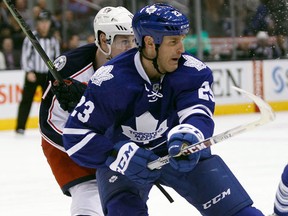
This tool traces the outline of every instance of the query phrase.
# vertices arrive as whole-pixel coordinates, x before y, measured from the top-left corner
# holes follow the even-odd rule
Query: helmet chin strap
[[[149,58],[143,54],[145,53],[143,53],[141,48],[140,53],[145,59],[146,59],[150,61],[152,61],[152,63],[157,72],[161,74],[162,75],[166,74],[161,72],[160,73],[159,67],[157,62],[158,54],[158,50],[160,45],[159,44],[155,44],[156,57],[152,59],[153,58]]]
[[[106,56],[108,56],[106,58],[107,60],[111,60],[112,58],[111,53],[112,49],[111,51],[111,45],[109,44],[107,44],[108,50],[108,52],[106,52],[102,49],[100,45],[97,45],[97,44],[96,40],[95,43],[99,50]]]

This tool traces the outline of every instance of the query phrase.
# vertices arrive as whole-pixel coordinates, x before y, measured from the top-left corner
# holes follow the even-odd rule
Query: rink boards
[[[251,100],[233,90],[232,86],[237,86],[245,90],[253,93],[265,99],[272,107],[276,111],[288,110],[288,60],[267,60],[263,61],[244,61],[222,62],[208,62],[207,65],[212,69],[214,77],[214,83],[213,90],[215,95],[216,107],[215,114],[217,115],[241,113],[250,113],[257,112],[257,109]],[[22,88],[24,81],[24,72],[20,70],[15,71],[0,71],[0,130],[14,129],[17,115],[18,107],[21,97]],[[28,128],[38,128],[38,114],[41,97],[41,88],[38,88],[33,103],[28,122]]]

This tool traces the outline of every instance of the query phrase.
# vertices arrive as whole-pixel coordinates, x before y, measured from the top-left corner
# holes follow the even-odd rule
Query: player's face
[[[159,48],[158,59],[158,63],[160,71],[164,73],[168,72],[172,72],[176,70],[178,67],[178,62],[181,55],[184,51],[183,39],[185,38],[185,35],[179,35],[175,36],[164,36],[161,44]]]
[[[111,46],[111,54],[112,58],[119,54],[132,48],[136,46],[135,41],[135,40],[134,36],[130,35],[116,35]]]

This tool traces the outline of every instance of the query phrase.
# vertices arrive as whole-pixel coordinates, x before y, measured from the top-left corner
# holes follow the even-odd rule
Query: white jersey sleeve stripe
[[[75,153],[85,146],[96,134],[97,133],[90,133],[82,139],[79,143],[77,143],[72,147],[66,151],[69,156],[73,155]]]
[[[287,195],[286,195],[288,191],[288,187],[286,187],[282,181],[282,179],[279,184],[279,186],[276,193],[276,198],[274,204],[277,210],[281,211],[282,212],[287,212],[288,210],[288,206]]]
[[[64,134],[70,134],[83,135],[88,133],[92,131],[87,129],[82,129],[68,128],[64,128],[63,133]]]
[[[210,118],[212,117],[212,113],[209,109],[209,108],[203,105],[195,105],[197,106],[193,106],[182,110],[178,112],[179,120],[180,125],[187,117],[193,114],[201,113],[202,114],[209,116]]]

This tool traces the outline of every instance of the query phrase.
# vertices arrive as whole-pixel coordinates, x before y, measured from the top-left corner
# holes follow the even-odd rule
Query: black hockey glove
[[[64,79],[64,84],[58,84],[60,83],[56,80],[53,84],[51,88],[52,91],[56,97],[59,102],[62,109],[69,112],[69,113],[72,112],[80,100],[87,86],[87,85],[83,83],[71,78],[66,78],[68,79]]]

